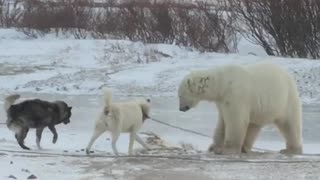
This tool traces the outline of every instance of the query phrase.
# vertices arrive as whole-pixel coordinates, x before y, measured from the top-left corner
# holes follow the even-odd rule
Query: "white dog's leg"
[[[119,156],[119,153],[116,146],[116,143],[120,135],[120,132],[111,132],[112,140],[112,148],[115,155]]]
[[[136,135],[134,132],[130,132],[129,147],[128,154],[131,155],[132,155],[133,148],[134,142]]]
[[[146,149],[150,150],[150,147],[139,137],[136,133],[135,136],[136,141]]]
[[[97,126],[94,131],[93,136],[91,138],[90,142],[89,142],[87,147],[86,150],[86,154],[90,155],[88,154],[90,154],[90,150],[92,146],[95,141],[101,134],[105,132],[105,129],[101,128],[97,128]]]

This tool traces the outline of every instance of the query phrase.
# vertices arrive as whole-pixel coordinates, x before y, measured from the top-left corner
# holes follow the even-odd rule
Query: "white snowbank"
[[[202,53],[189,49],[182,48],[172,45],[158,44],[152,44],[146,45],[140,42],[133,42],[121,40],[80,40],[61,38],[55,38],[50,35],[37,39],[32,39],[28,38],[21,33],[10,29],[0,30],[0,40],[3,44],[0,47],[0,70],[2,70],[0,77],[1,86],[0,91],[8,93],[13,91],[26,92],[56,93],[69,94],[100,94],[100,90],[102,86],[108,86],[117,90],[118,95],[176,96],[177,84],[190,70],[196,69],[207,68],[230,63],[247,64],[262,61],[271,61],[282,65],[290,70],[295,76],[298,82],[302,99],[304,103],[314,103],[320,101],[320,94],[319,90],[320,82],[320,65],[317,61],[304,59],[296,59],[268,57],[261,48],[244,40],[240,42],[239,53],[235,54]]]

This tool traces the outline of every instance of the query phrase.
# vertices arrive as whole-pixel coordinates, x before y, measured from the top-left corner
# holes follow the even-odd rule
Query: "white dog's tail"
[[[105,106],[110,107],[110,106],[112,102],[112,93],[111,89],[106,88],[104,89],[103,90],[103,94],[105,105]]]
[[[10,107],[14,104],[16,100],[20,98],[20,95],[18,94],[12,94],[14,95],[10,95],[5,98],[5,101],[4,106],[6,113]]]

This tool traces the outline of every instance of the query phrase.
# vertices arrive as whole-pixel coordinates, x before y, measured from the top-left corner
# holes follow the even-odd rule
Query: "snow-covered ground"
[[[230,63],[247,64],[262,61],[270,61],[275,62],[289,69],[295,76],[298,82],[303,102],[307,103],[318,102],[320,99],[320,63],[316,61],[301,59],[288,59],[284,58],[268,57],[260,47],[251,44],[246,41],[241,41],[239,48],[239,54],[233,54],[203,53],[190,49],[182,48],[172,45],[162,45],[150,44],[146,45],[140,42],[135,42],[115,40],[90,40],[58,39],[49,35],[39,39],[29,39],[22,34],[10,29],[0,31],[0,80],[1,84],[0,91],[5,93],[18,92],[56,93],[65,94],[101,94],[100,90],[102,86],[106,86],[114,88],[119,96],[120,95],[176,96],[177,83],[179,83],[183,76],[191,70],[196,69],[207,68]]]
[[[235,179],[255,179],[262,176],[266,179],[306,179],[319,177],[320,157],[314,154],[320,154],[320,146],[317,121],[320,112],[317,106],[320,101],[320,65],[318,61],[303,59],[293,59],[270,57],[266,55],[262,49],[243,40],[240,44],[238,54],[201,53],[191,49],[178,47],[174,45],[150,44],[118,40],[78,40],[67,38],[57,38],[52,35],[37,39],[30,39],[21,33],[11,29],[0,29],[0,92],[2,97],[11,93],[19,92],[26,98],[38,97],[49,100],[62,99],[74,106],[72,123],[66,126],[58,125],[59,139],[57,144],[50,143],[52,136],[48,130],[45,131],[42,142],[44,150],[36,150],[34,131],[29,133],[26,143],[33,149],[31,153],[21,150],[17,144],[12,134],[4,125],[0,125],[0,167],[0,180],[12,175],[19,179],[25,179],[32,174],[41,179],[153,179]],[[167,143],[165,147],[176,148],[172,150],[160,149],[144,152],[139,152],[145,155],[172,155],[176,158],[189,158],[185,160],[153,158],[148,157],[134,158],[86,157],[83,151],[92,133],[93,122],[100,110],[101,99],[99,99],[103,85],[110,87],[114,90],[116,99],[125,99],[131,96],[152,96],[152,116],[164,121],[211,136],[215,125],[216,112],[212,106],[208,107],[202,104],[197,108],[187,113],[181,113],[177,111],[177,101],[176,97],[177,85],[180,81],[190,70],[206,68],[232,63],[245,64],[255,63],[261,61],[271,61],[277,63],[290,70],[297,80],[304,105],[304,119],[305,155],[293,158],[282,156],[275,152],[284,147],[283,142],[275,129],[271,127],[266,128],[257,142],[256,147],[268,150],[263,156],[253,155],[242,157],[208,156],[203,154],[210,143],[212,139],[190,134],[149,121],[144,126],[142,131],[156,133]],[[109,136],[105,135],[98,140],[93,148],[95,155],[105,156],[111,153]],[[118,142],[119,150],[126,155],[128,138],[123,134]],[[1,110],[0,117],[4,123],[5,114]],[[269,172],[275,172],[275,176],[269,176]],[[145,140],[151,137],[145,135]],[[136,149],[141,149],[137,144]]]

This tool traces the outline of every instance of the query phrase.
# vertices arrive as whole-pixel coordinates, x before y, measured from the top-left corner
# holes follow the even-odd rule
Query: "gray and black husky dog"
[[[16,94],[5,97],[4,109],[7,113],[7,119],[6,123],[8,128],[15,133],[15,137],[17,140],[21,148],[28,150],[30,150],[30,148],[24,145],[24,141],[30,128],[36,128],[36,139],[37,147],[41,150],[40,142],[42,133],[45,127],[48,127],[53,134],[53,143],[56,143],[58,136],[57,131],[56,133],[55,125],[62,123],[66,124],[70,123],[71,111],[72,107],[70,107],[63,101],[59,101],[51,102],[45,101],[38,99],[26,100],[18,104],[14,104],[16,100],[20,98],[20,95]]]

